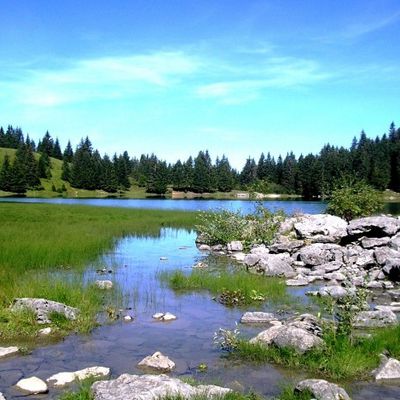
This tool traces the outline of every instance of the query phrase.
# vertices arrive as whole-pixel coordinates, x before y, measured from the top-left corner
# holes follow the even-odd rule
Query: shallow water
[[[143,373],[136,364],[146,356],[159,350],[175,361],[177,366],[172,376],[191,376],[209,383],[225,385],[237,390],[252,389],[266,396],[279,394],[282,383],[288,380],[303,378],[303,374],[267,365],[257,366],[232,362],[221,357],[221,352],[213,345],[213,335],[220,327],[233,329],[245,309],[228,308],[212,300],[208,293],[177,294],[160,284],[156,274],[160,271],[180,268],[190,270],[192,265],[206,256],[198,251],[194,243],[195,234],[184,230],[164,229],[160,238],[125,238],[118,243],[115,250],[103,256],[101,262],[114,272],[100,277],[95,271],[95,266],[89,268],[85,276],[88,281],[96,279],[110,279],[119,284],[125,306],[132,309],[123,312],[135,316],[134,322],[117,321],[97,328],[88,336],[73,335],[58,343],[37,348],[29,355],[10,358],[0,362],[0,391],[4,393],[7,399],[22,397],[12,386],[22,377],[37,376],[44,379],[57,372],[72,371],[95,365],[111,367],[113,378],[122,373]],[[350,386],[354,399],[400,399],[400,387],[363,384]],[[152,319],[152,313],[166,311],[173,312],[179,319],[168,323],[158,322]],[[243,335],[253,336],[263,328],[238,326]],[[30,396],[30,398],[57,398],[60,392],[52,388],[47,396]],[[201,363],[205,363],[209,366],[206,373],[197,372],[196,367]],[[225,266],[231,263],[226,257],[216,258]],[[302,295],[304,289],[292,289],[295,295]],[[159,257],[167,257],[164,261]]]

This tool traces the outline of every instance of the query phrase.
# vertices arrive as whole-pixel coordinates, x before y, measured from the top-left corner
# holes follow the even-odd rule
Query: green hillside
[[[59,196],[75,198],[98,197],[106,197],[112,195],[111,194],[101,190],[88,190],[72,188],[69,183],[61,179],[62,167],[62,161],[54,158],[50,158],[51,162],[51,178],[47,179],[41,179],[41,183],[44,189],[45,190],[28,190],[26,194],[27,197],[61,197]],[[132,186],[130,190],[125,192],[113,195],[118,195],[122,197],[135,198],[142,198],[146,197],[145,189]],[[6,154],[9,156],[11,161],[14,159],[16,150],[7,148],[0,148],[0,167]],[[52,190],[53,186],[57,189],[61,189],[63,183],[67,190],[61,194]],[[12,194],[4,191],[0,191],[0,196],[8,196]],[[37,152],[35,156],[38,161],[40,156]]]

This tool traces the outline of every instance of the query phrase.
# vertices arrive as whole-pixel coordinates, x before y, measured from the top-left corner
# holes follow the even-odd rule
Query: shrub
[[[363,181],[345,180],[338,184],[331,194],[327,209],[328,213],[341,217],[349,221],[352,219],[371,215],[379,211],[383,205],[381,194]]]

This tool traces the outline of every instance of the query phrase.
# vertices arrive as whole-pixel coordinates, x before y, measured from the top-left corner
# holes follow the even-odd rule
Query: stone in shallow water
[[[337,385],[321,379],[307,379],[300,382],[296,385],[295,391],[300,392],[307,390],[309,390],[315,398],[317,400],[351,400],[349,396],[344,389]]]
[[[389,309],[384,310],[368,311],[362,311],[358,313],[355,317],[354,322],[354,327],[359,328],[368,328],[385,327],[385,326],[397,324],[397,318],[395,314]]]
[[[19,352],[19,348],[15,346],[12,346],[8,347],[0,347],[0,359],[8,356],[17,354]]]
[[[157,400],[166,396],[177,397],[179,396],[185,399],[191,399],[195,397],[208,398],[206,399],[220,398],[232,390],[212,385],[202,385],[195,387],[183,382],[178,379],[169,377],[165,375],[134,375],[124,374],[113,380],[95,382],[92,386],[92,392],[95,400]]]
[[[145,357],[143,360],[138,363],[138,366],[153,369],[155,370],[168,372],[175,368],[175,363],[166,356],[165,356],[160,352],[155,352],[153,355]]]
[[[0,400],[6,400],[6,399],[2,393],[0,391]]]
[[[277,320],[277,318],[274,314],[265,312],[246,312],[241,318],[240,322],[244,324],[249,323],[247,324],[265,323],[269,323],[269,322]]]
[[[167,313],[157,313],[153,314],[152,318],[160,321],[164,321],[166,322],[176,320],[177,318],[175,315],[169,312],[165,312]]]
[[[113,285],[113,282],[109,280],[96,280],[95,282],[95,286],[100,289],[105,290],[107,290],[112,289]]]
[[[304,329],[293,326],[285,327],[274,337],[273,342],[276,346],[281,347],[290,347],[295,349],[300,354],[304,353],[313,348],[322,346],[323,344],[322,339],[310,333]]]
[[[105,367],[93,366],[95,367],[90,367],[80,370],[73,372],[63,372],[53,375],[46,380],[49,383],[55,386],[63,386],[76,380],[83,380],[88,378],[92,378],[107,377],[110,373],[110,369]]]
[[[21,379],[21,380],[17,382],[16,387],[30,394],[37,394],[46,393],[48,392],[48,388],[46,383],[42,380],[36,377],[29,377],[31,378]]]

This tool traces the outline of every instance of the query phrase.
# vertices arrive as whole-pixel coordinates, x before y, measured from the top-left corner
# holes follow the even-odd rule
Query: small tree
[[[349,221],[352,219],[371,215],[379,211],[383,205],[381,194],[363,181],[357,181],[353,179],[346,179],[337,184],[335,188],[332,192],[328,203],[327,212],[333,215],[336,215]]]

